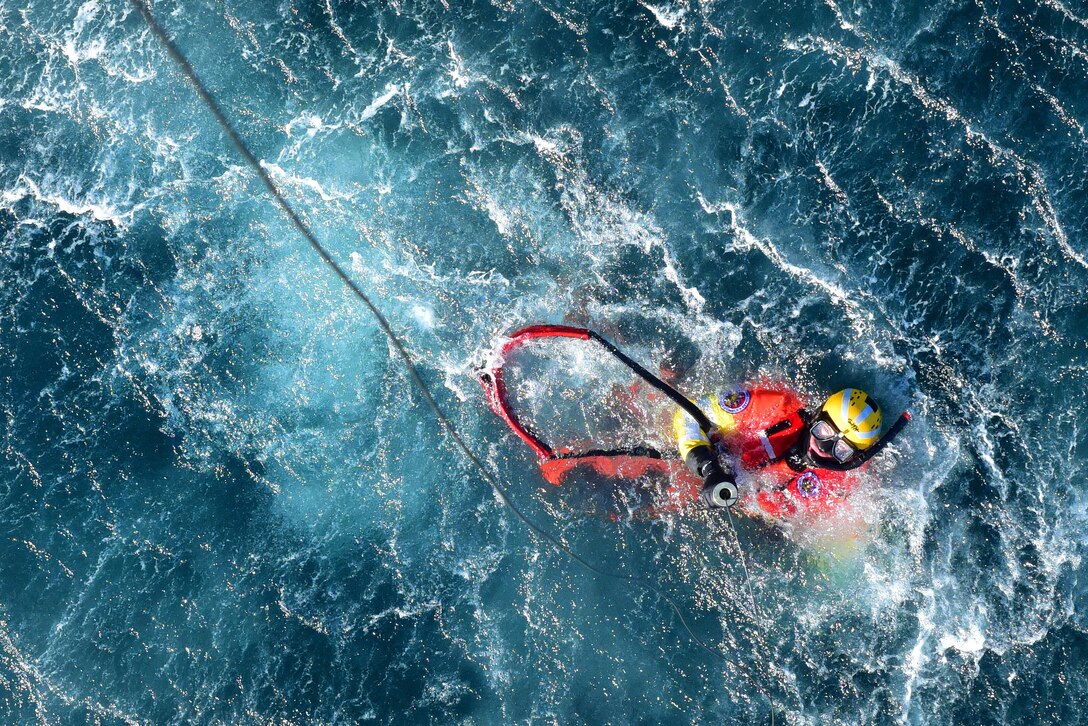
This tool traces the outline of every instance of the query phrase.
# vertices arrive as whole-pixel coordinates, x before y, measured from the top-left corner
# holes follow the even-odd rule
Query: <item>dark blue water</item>
[[[1067,723],[1088,719],[1088,493],[1085,462],[1088,361],[1088,5],[1074,0],[945,2],[347,3],[158,2],[155,10],[289,198],[404,336],[441,403],[526,511],[594,562],[629,575],[652,575],[724,661],[696,646],[659,596],[592,575],[529,534],[444,440],[378,329],[287,223],[131,8],[119,0],[0,3],[0,713],[3,723],[769,722],[773,701],[776,723]],[[527,449],[487,410],[472,370],[498,335],[523,323],[569,320],[598,327],[649,365],[670,364],[692,394],[739,380],[787,380],[813,399],[851,383],[870,390],[890,412],[910,407],[916,422],[874,468],[850,536],[738,522],[760,611],[753,612],[729,530],[721,517],[696,511],[645,524],[583,515],[589,503],[623,512],[633,488],[553,490],[539,480]]]

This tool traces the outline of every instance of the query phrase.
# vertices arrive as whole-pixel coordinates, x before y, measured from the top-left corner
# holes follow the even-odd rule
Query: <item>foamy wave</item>
[[[657,22],[662,26],[670,30],[674,29],[679,25],[686,14],[687,10],[685,7],[675,7],[668,5],[656,6],[642,0],[640,0],[640,4],[652,13]]]
[[[323,185],[316,180],[308,177],[293,175],[278,165],[267,161],[261,161],[262,167],[266,169],[278,185],[306,189],[316,193],[323,202],[349,202],[355,199],[356,195],[350,192],[334,191],[326,191]]]
[[[407,95],[408,85],[388,83],[383,93],[374,98],[371,103],[364,108],[360,115],[360,120],[365,121],[375,116],[381,108],[382,108],[397,96],[401,94]]]
[[[0,202],[9,207],[27,198],[50,206],[61,212],[75,216],[88,216],[98,221],[109,223],[124,230],[132,221],[133,216],[144,208],[142,204],[136,205],[123,212],[107,197],[97,202],[86,200],[72,200],[59,191],[45,191],[36,182],[25,175],[20,175],[16,188],[5,190],[0,194]]]

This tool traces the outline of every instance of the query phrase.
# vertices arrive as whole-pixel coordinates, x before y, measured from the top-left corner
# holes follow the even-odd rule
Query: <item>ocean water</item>
[[[122,0],[0,2],[0,722],[9,723],[770,723],[1048,724],[1088,722],[1088,487],[1086,480],[1088,345],[1088,4],[1080,0],[677,2],[218,2],[159,0],[153,8],[273,177],[338,260],[385,311],[450,417],[527,514],[599,567],[657,582],[716,656],[688,637],[667,602],[648,590],[593,575],[525,529],[448,443],[373,321],[290,227],[133,9]],[[625,516],[634,501],[656,495],[647,482],[543,484],[529,451],[488,409],[473,372],[498,337],[524,323],[567,321],[595,327],[649,367],[668,366],[691,395],[739,381],[787,381],[811,400],[851,383],[871,391],[891,413],[910,408],[915,422],[874,465],[851,521],[782,528],[745,518],[736,524],[745,559],[721,515],[693,510],[646,522]]]

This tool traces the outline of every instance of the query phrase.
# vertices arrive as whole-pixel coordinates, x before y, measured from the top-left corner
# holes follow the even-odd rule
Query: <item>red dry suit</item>
[[[808,417],[798,396],[793,392],[781,389],[755,387],[747,389],[734,389],[694,401],[717,428],[713,441],[707,439],[695,421],[680,409],[674,417],[674,430],[680,455],[685,459],[692,450],[701,446],[713,447],[723,463],[737,462],[741,490],[756,493],[747,506],[752,513],[773,517],[790,517],[807,514],[827,514],[835,510],[858,486],[861,477],[849,467],[812,462],[808,457]],[[697,497],[701,483],[684,484],[692,488],[691,496]]]

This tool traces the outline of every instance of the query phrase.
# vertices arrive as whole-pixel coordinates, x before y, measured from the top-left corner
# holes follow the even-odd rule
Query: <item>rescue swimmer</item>
[[[757,483],[764,483],[753,499],[756,513],[774,517],[829,513],[857,488],[861,478],[854,471],[863,465],[897,434],[910,418],[905,412],[882,437],[883,414],[877,402],[861,389],[847,388],[830,395],[814,415],[805,410],[798,396],[789,390],[756,387],[726,391],[694,401],[715,427],[708,436],[690,416],[678,409],[672,422],[679,452],[686,466],[703,481],[697,495],[711,509],[730,507],[738,500],[736,463]]]

